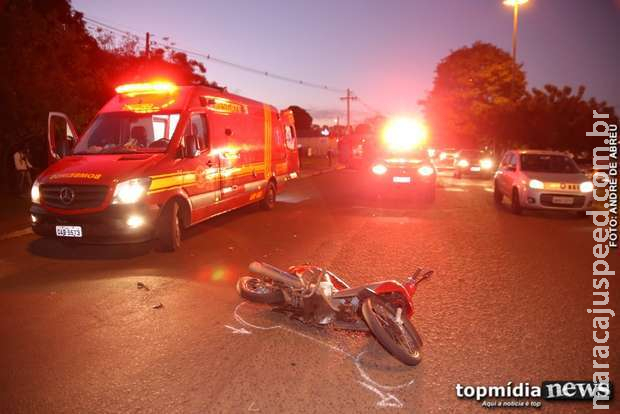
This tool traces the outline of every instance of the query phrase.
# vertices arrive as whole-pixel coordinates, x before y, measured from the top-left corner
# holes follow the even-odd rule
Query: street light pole
[[[512,46],[512,72],[511,91],[511,95],[514,101],[515,95],[516,72],[517,60],[517,42],[518,24],[518,20],[519,6],[525,4],[529,0],[504,0],[503,4],[513,7],[513,23]]]
[[[518,21],[518,17],[519,5],[516,1],[513,8],[513,24],[512,47],[512,58],[513,60],[512,71],[513,85],[515,81],[516,69],[516,63],[517,43]]]

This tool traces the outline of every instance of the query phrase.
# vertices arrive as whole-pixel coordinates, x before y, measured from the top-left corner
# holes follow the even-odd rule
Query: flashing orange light
[[[522,5],[528,2],[530,0],[504,0],[503,3],[504,5],[511,6],[517,6]]]
[[[395,118],[388,122],[383,132],[383,139],[388,148],[395,152],[406,152],[420,147],[427,139],[428,135],[428,131],[426,127],[421,121],[410,118]]]
[[[175,92],[178,90],[178,86],[171,82],[165,81],[156,81],[158,82],[135,83],[121,85],[115,88],[116,93],[124,95],[128,97],[134,97],[143,95],[164,94],[170,94]]]

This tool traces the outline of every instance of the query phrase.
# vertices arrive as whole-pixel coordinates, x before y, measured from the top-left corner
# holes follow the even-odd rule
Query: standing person
[[[14,163],[17,175],[18,185],[18,189],[21,195],[28,195],[29,192],[32,185],[32,179],[31,170],[33,167],[30,162],[28,158],[27,150],[21,149],[14,153]]]

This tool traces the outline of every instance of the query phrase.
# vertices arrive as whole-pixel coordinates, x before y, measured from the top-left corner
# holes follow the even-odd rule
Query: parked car
[[[536,209],[574,211],[581,215],[585,215],[585,211],[592,205],[593,195],[593,184],[569,155],[563,152],[528,150],[513,150],[505,153],[494,177],[494,199],[497,204],[501,204],[504,197],[508,197],[511,202],[511,210],[516,214],[520,214],[523,209]]]
[[[439,170],[452,170],[454,167],[454,161],[457,155],[458,151],[452,148],[450,149],[443,149],[435,152],[435,157],[433,161],[435,166]]]
[[[495,163],[491,156],[485,152],[480,150],[460,150],[457,154],[454,160],[454,178],[460,178],[464,176],[475,176],[489,178],[493,176]]]

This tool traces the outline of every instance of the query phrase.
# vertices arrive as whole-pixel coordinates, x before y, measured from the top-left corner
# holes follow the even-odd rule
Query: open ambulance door
[[[57,112],[50,112],[48,116],[48,132],[47,136],[48,142],[48,160],[49,164],[53,163],[59,160],[64,156],[69,155],[77,142],[78,136],[75,128],[68,116],[63,113]]]
[[[290,173],[294,172],[299,173],[300,165],[299,160],[299,156],[296,132],[293,111],[287,109],[280,112],[280,116],[284,127],[286,152],[287,154],[288,172]]]

